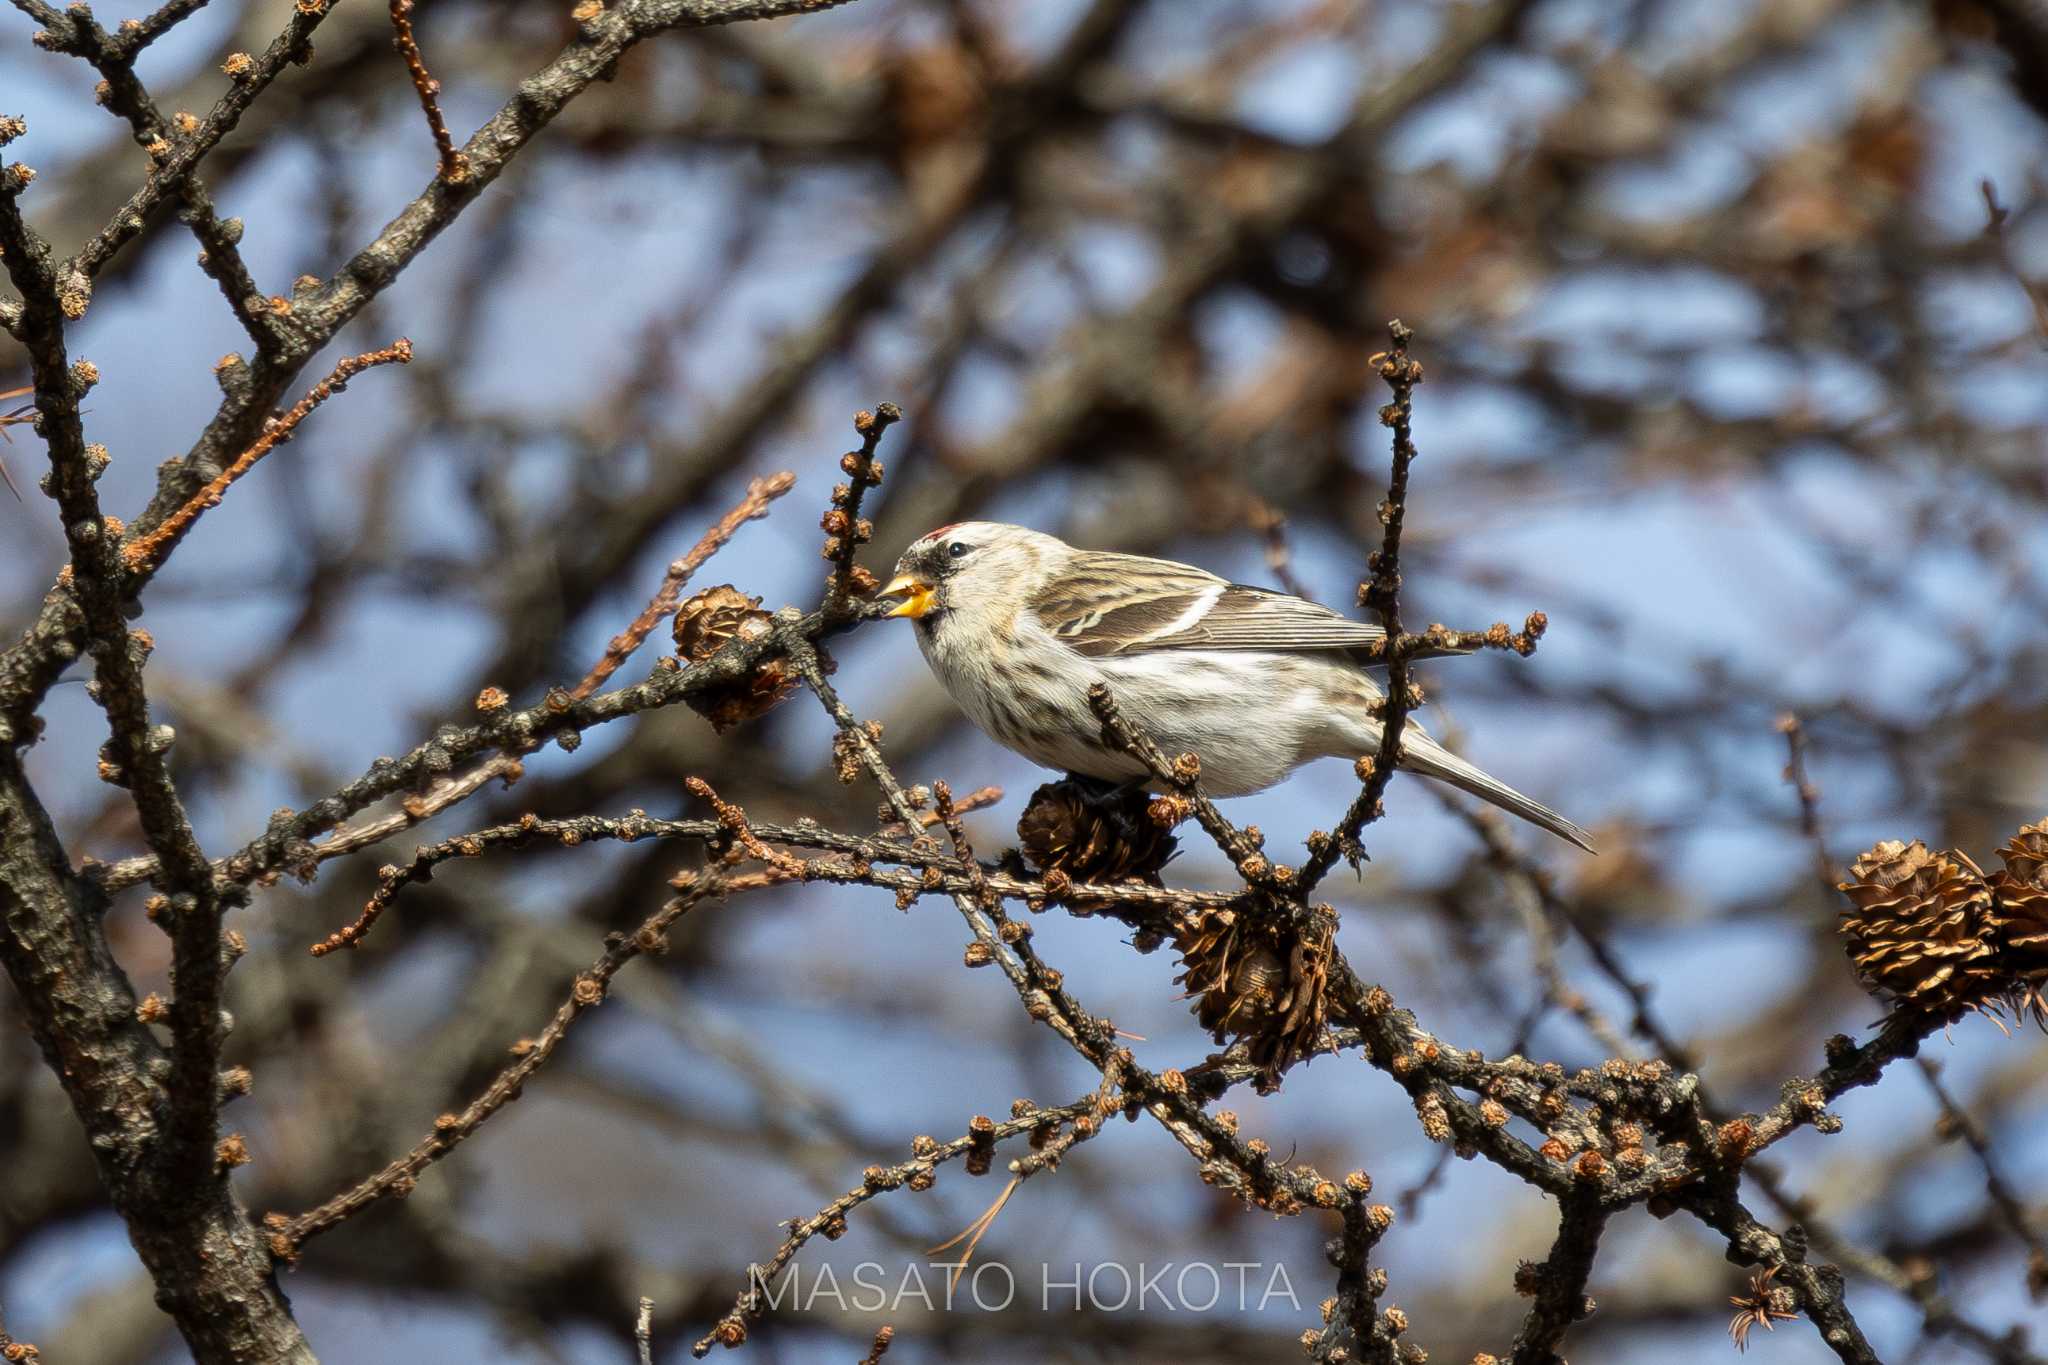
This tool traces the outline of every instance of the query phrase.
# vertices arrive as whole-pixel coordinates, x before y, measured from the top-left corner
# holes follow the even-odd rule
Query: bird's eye
[[[963,558],[969,553],[970,548],[965,542],[953,541],[947,547],[947,553],[953,559],[957,560]]]

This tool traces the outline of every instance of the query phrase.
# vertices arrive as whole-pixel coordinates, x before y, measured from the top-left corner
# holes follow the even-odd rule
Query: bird
[[[911,619],[923,659],[953,700],[988,736],[1042,766],[1116,784],[1150,778],[1142,762],[1105,741],[1087,696],[1092,685],[1106,683],[1126,719],[1168,753],[1193,752],[1200,761],[1199,788],[1213,798],[1229,798],[1264,790],[1315,758],[1377,755],[1383,728],[1372,712],[1386,693],[1367,671],[1367,650],[1385,640],[1385,631],[1287,592],[1235,583],[1189,564],[1128,554],[1078,549],[1047,533],[1012,524],[974,521],[945,525],[910,544],[880,594],[902,600],[886,615]],[[1584,829],[1447,750],[1410,718],[1402,731],[1399,767],[1450,785],[1593,853]]]

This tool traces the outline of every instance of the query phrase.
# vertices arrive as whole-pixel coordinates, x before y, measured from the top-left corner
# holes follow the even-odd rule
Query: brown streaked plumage
[[[973,720],[1000,742],[1044,766],[1119,782],[1147,775],[1136,760],[1104,744],[1085,696],[1096,681],[1109,685],[1127,718],[1170,753],[1193,750],[1202,760],[1202,788],[1216,797],[1261,791],[1311,759],[1377,753],[1381,727],[1370,711],[1384,693],[1365,668],[1366,650],[1384,639],[1384,631],[1289,594],[1230,582],[1193,566],[1138,556],[1077,550],[1048,535],[1003,523],[969,522],[942,528],[909,547],[885,591],[906,599],[896,614],[913,617],[921,650],[936,676]],[[1459,788],[1591,851],[1581,828],[1442,748],[1411,719],[1403,734],[1401,767]]]

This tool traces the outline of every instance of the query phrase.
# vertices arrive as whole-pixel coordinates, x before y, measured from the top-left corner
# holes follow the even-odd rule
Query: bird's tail
[[[1448,784],[1550,832],[1590,853],[1596,852],[1585,830],[1552,810],[1512,788],[1449,751],[1411,724],[1403,730],[1401,767]]]

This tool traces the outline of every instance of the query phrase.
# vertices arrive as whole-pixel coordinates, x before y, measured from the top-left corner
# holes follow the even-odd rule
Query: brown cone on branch
[[[1160,871],[1178,848],[1170,828],[1148,818],[1149,798],[1141,790],[1105,790],[1102,786],[1068,778],[1036,788],[1016,827],[1022,853],[1041,874],[1059,871],[1077,882],[1112,883],[1135,881],[1161,886]]]
[[[2048,817],[2038,822],[2023,826],[1997,851],[2007,875],[2025,885],[2036,887],[2048,885]]]
[[[1906,1007],[1949,1018],[1984,1006],[2001,992],[1995,973],[1992,892],[1979,870],[1963,855],[1929,850],[1920,840],[1908,844],[1894,840],[1879,843],[1850,865],[1851,880],[1838,884],[1852,906],[1842,912],[1840,928],[1848,940],[1848,953],[1862,981]]]
[[[711,659],[732,640],[756,640],[772,628],[772,615],[760,609],[760,597],[750,597],[728,584],[704,589],[683,602],[676,612],[672,628],[678,658],[693,665]],[[786,699],[796,682],[783,660],[766,660],[750,675],[687,699],[692,708],[709,720],[719,734],[760,715]]]
[[[1313,1051],[1327,1017],[1326,995],[1332,921],[1306,936],[1292,936],[1286,927],[1249,919],[1227,909],[1204,912],[1176,939],[1184,970],[1176,980],[1196,1001],[1195,1016],[1219,1044],[1232,1036],[1244,1039],[1262,1072],[1257,1085],[1263,1093],[1277,1088],[1281,1074],[1297,1060]]]
[[[2044,1003],[2043,990],[2048,984],[2048,819],[2023,827],[1996,852],[2005,866],[1988,879],[1993,898],[1993,920],[1998,973],[2007,986],[2005,1002],[2016,1016],[2030,1017],[2041,1027],[2048,1030],[2048,1003]]]

